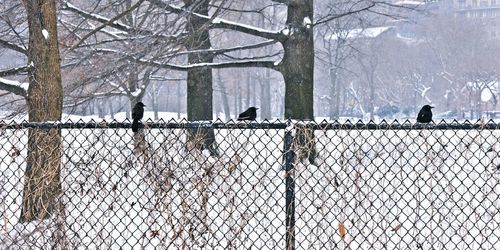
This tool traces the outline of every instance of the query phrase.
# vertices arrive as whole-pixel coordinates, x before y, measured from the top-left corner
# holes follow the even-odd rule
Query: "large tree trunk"
[[[330,88],[329,110],[329,115],[330,119],[334,120],[339,118],[339,110],[338,103],[339,91],[337,79],[337,73],[338,69],[334,68],[332,68],[336,66],[330,64],[330,68],[331,67],[329,72],[330,82],[331,83]]]
[[[271,73],[270,69],[265,69],[264,77],[260,81],[260,88],[261,92],[260,101],[260,110],[261,118],[262,120],[266,119],[270,119],[272,118],[271,109],[271,81],[270,79]]]
[[[339,103],[340,89],[338,77],[339,71],[340,49],[343,45],[343,41],[341,39],[337,39],[334,43],[335,51],[332,51],[330,45],[329,52],[329,75],[331,84],[330,89],[329,113],[330,119],[339,119]]]
[[[304,24],[304,19],[313,20],[313,0],[294,0],[288,7],[288,11],[287,24],[293,32],[287,39],[283,41],[284,52],[284,56],[280,70],[283,75],[285,82],[285,118],[311,120],[314,118],[313,109],[313,85],[314,63],[314,54],[313,31],[312,26],[306,27]]]
[[[187,70],[187,116],[189,121],[208,120],[213,120],[213,106],[212,69],[207,67]],[[188,20],[187,29],[191,35],[186,45],[186,49],[190,51],[195,50],[211,49],[209,30],[205,26],[206,20],[195,15],[189,15]],[[196,147],[203,149],[208,149],[213,157],[218,155],[214,131],[211,129],[197,129],[189,131],[190,142]],[[208,53],[190,53],[188,56],[188,64],[209,63],[213,62],[213,55]],[[183,0],[187,8],[195,4],[197,4],[193,11],[208,16],[209,0],[203,0],[199,1],[191,0]]]
[[[313,30],[312,23],[306,25],[306,20],[313,21],[313,0],[292,0],[288,7],[287,25],[290,30],[290,35],[282,42],[284,49],[284,55],[280,71],[284,77],[285,85],[285,109],[284,114],[286,119],[314,120],[313,105],[313,86],[314,64],[314,53]],[[301,149],[300,154],[301,158],[307,157],[312,164],[316,156],[313,130],[305,129],[299,129],[296,134],[296,140],[295,144]]]
[[[63,98],[60,67],[60,59],[57,35],[57,21],[55,0],[26,0],[22,2],[26,8],[28,19],[29,37],[28,62],[32,66],[29,71],[29,85],[27,98],[29,113],[29,120],[33,122],[56,121],[61,119]],[[45,219],[51,216],[55,209],[59,207],[58,197],[61,193],[60,178],[61,150],[61,134],[59,129],[46,130],[42,129],[31,129],[28,134],[28,148],[27,163],[24,181],[23,197],[20,221],[25,222]]]

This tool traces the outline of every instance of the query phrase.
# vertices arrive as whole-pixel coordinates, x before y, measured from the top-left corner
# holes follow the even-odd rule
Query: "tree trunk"
[[[155,81],[154,83],[153,81],[152,99],[152,106],[154,114],[154,120],[156,120],[156,122],[159,118],[158,111],[159,113],[158,100],[159,88],[157,82]],[[180,98],[179,96],[178,98]]]
[[[260,100],[260,110],[261,118],[262,120],[266,119],[270,119],[272,118],[271,109],[271,91],[270,84],[271,86],[270,73],[270,69],[265,69],[264,77],[260,82],[261,93]]]
[[[47,0],[25,0],[23,3],[27,11],[29,35],[28,62],[32,66],[29,71],[28,106],[29,120],[33,122],[56,121],[61,119],[63,97],[60,67],[60,59],[57,35],[57,18],[55,1]],[[61,154],[61,134],[59,129],[30,129],[28,135],[28,150],[26,170],[25,174],[22,207],[20,217],[20,222],[27,222],[49,218],[60,206],[58,200],[61,193],[60,176]]]
[[[181,114],[182,110],[181,105],[181,84],[179,81],[176,86],[176,92],[177,96],[176,100],[177,116],[177,120],[180,120],[181,118]],[[168,105],[168,100],[166,102]],[[167,111],[169,110],[167,109],[166,109]]]
[[[340,88],[338,79],[340,60],[341,47],[343,46],[343,42],[341,39],[337,39],[334,43],[335,48],[334,55],[332,55],[331,45],[328,51],[329,53],[328,58],[329,56],[329,75],[331,83],[330,90],[329,115],[330,119],[339,119],[339,102]]]
[[[110,114],[111,119],[112,119],[116,118],[114,116],[115,110],[114,112],[113,101],[114,97],[110,97],[112,98],[108,99],[108,106]]]
[[[334,65],[330,64],[330,71],[329,71],[331,86],[330,84],[330,89],[329,110],[329,115],[330,119],[334,120],[339,118],[339,114],[338,100],[339,90],[337,80],[337,69],[331,67],[336,67]]]
[[[98,115],[99,118],[104,118],[105,116],[105,110],[104,103],[105,105],[105,101],[106,100],[100,99],[95,100],[97,101],[97,105]]]
[[[313,86],[314,64],[314,53],[313,30],[312,24],[306,25],[305,20],[313,20],[313,0],[292,0],[288,7],[288,12],[286,25],[290,31],[290,35],[285,40],[281,41],[284,49],[284,55],[280,67],[280,71],[284,77],[285,85],[285,109],[284,113],[285,119],[314,120],[313,103]],[[295,143],[300,149],[300,154],[301,158],[307,157],[312,164],[316,156],[314,140],[314,131],[309,129],[301,128],[297,130]]]
[[[227,120],[231,119],[230,113],[230,109],[229,104],[227,90],[225,85],[222,79],[220,74],[220,70],[217,70],[217,77],[220,90],[224,113],[225,115],[225,119]]]
[[[308,28],[304,25],[304,19],[308,18],[313,21],[313,0],[294,0],[288,7],[288,11],[287,24],[289,29],[294,31],[287,39],[283,41],[284,52],[284,56],[280,70],[285,80],[285,118],[311,120],[314,118],[313,109],[313,85],[314,63],[314,54],[313,31],[312,26]]]
[[[203,68],[191,69],[187,71],[187,116],[189,121],[208,120],[213,121],[213,106],[212,69],[207,67]],[[190,34],[190,38],[186,45],[187,51],[210,49],[211,47],[209,31],[205,26],[206,20],[191,14],[188,18],[187,29]],[[218,154],[214,131],[211,129],[199,129],[190,131],[190,142],[196,147],[203,149],[208,149],[212,155],[217,156]],[[188,56],[188,64],[209,63],[213,62],[213,54],[199,52],[201,53],[190,53]],[[188,9],[192,5],[197,4],[193,11],[204,15],[208,15],[209,4],[210,0],[193,1],[195,0],[183,0]]]
[[[240,74],[238,74],[236,75],[235,94],[235,109],[236,107],[235,113],[235,117],[237,117],[237,115],[243,111],[242,108],[242,103],[241,84],[241,79]]]
[[[243,109],[245,110],[251,106],[251,101],[250,103],[251,98],[250,89],[251,88],[250,85],[251,79],[249,71],[247,71],[245,81],[246,86],[245,87],[246,96],[244,102],[245,103]]]
[[[127,80],[128,90],[129,88],[130,93],[132,93],[136,92],[139,80],[138,71],[136,67],[132,66],[129,72]],[[133,95],[129,95],[130,106],[130,110],[132,110],[136,103],[142,100],[143,93],[141,93],[140,96],[138,94],[137,96]]]

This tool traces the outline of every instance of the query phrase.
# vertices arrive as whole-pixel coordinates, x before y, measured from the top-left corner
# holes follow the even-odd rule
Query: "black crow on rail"
[[[259,108],[251,107],[247,109],[247,110],[240,114],[239,115],[237,119],[238,121],[249,120],[251,121],[256,119],[257,115],[256,110]]]
[[[143,117],[144,113],[144,109],[145,105],[141,102],[137,102],[139,103],[136,103],[132,110],[132,120],[133,118],[132,126],[132,130],[134,133],[138,132],[139,128],[139,122]]]
[[[433,108],[435,108],[429,105],[424,105],[419,112],[417,118],[417,122],[422,123],[430,123],[432,120],[432,113],[431,109]]]

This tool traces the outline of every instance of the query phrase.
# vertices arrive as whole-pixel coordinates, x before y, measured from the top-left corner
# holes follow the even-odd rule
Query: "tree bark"
[[[305,20],[313,20],[313,0],[292,0],[288,5],[287,27],[290,31],[288,37],[282,41],[284,51],[284,55],[279,69],[283,76],[285,83],[285,109],[284,114],[286,119],[314,120],[313,103],[313,86],[314,64],[314,52],[313,29],[312,24],[306,25]],[[300,128],[297,130],[295,143],[300,149],[300,159],[307,157],[311,163],[314,163],[316,155],[314,140],[314,131],[309,129]]]
[[[314,53],[313,30],[311,25],[309,28],[304,25],[304,19],[313,20],[313,0],[293,0],[288,6],[288,11],[287,24],[291,34],[282,42],[284,50],[284,56],[281,64],[280,69],[285,81],[285,118],[308,120],[314,119],[313,108],[313,85],[314,63]]]
[[[187,70],[187,116],[189,121],[196,121],[200,120],[209,121],[213,121],[213,104],[212,69],[209,66]],[[205,50],[211,48],[208,26],[205,19],[191,14],[188,18],[187,29],[190,34],[190,38],[186,44],[186,49],[190,51],[197,50]],[[218,155],[214,131],[213,129],[198,129],[194,130],[189,130],[190,138],[190,142],[201,149],[208,149],[213,157]],[[209,63],[213,62],[213,55],[209,53],[198,52],[188,54],[188,64]],[[203,15],[208,15],[209,4],[210,0],[203,0],[199,1],[191,0],[184,0],[186,7],[197,6],[192,10]]]
[[[260,110],[261,118],[262,120],[266,119],[270,119],[272,118],[271,109],[271,82],[270,78],[271,76],[270,69],[265,69],[264,77],[260,82],[260,88],[261,92],[260,101]]]
[[[56,6],[55,1],[47,0],[24,0],[23,3],[27,13],[29,34],[28,61],[31,66],[29,70],[28,106],[29,120],[33,122],[56,121],[61,119],[63,97],[60,67],[60,56],[58,47]],[[58,198],[61,193],[60,178],[61,150],[61,134],[59,129],[46,130],[42,129],[31,129],[28,134],[28,148],[27,163],[24,181],[23,197],[20,222],[27,222],[49,218],[59,206]]]
[[[156,122],[159,118],[158,96],[159,92],[159,88],[157,82],[153,82],[152,88],[153,86],[152,95],[152,105],[154,116],[154,120],[156,120]]]
[[[227,120],[231,119],[229,103],[228,99],[228,95],[227,90],[225,84],[222,79],[220,74],[220,70],[217,70],[217,77],[221,95],[221,97],[223,105],[223,110],[225,115],[225,119]]]

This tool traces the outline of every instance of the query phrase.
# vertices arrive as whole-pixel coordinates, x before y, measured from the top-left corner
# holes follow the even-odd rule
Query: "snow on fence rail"
[[[80,121],[63,123],[0,123],[0,244],[1,248],[42,249],[223,249],[500,249],[500,125],[495,123],[463,123],[413,124],[409,122],[376,123],[319,123],[299,121],[254,122],[248,123],[226,122],[146,122],[141,132],[135,136],[130,129],[130,123]],[[60,192],[57,197],[58,208],[48,219],[20,222],[30,131],[59,130],[61,135]],[[197,129],[214,129],[218,156],[196,145],[201,141],[190,135]],[[300,156],[301,144],[296,138],[299,130],[314,130],[312,141],[316,150],[313,162]]]

